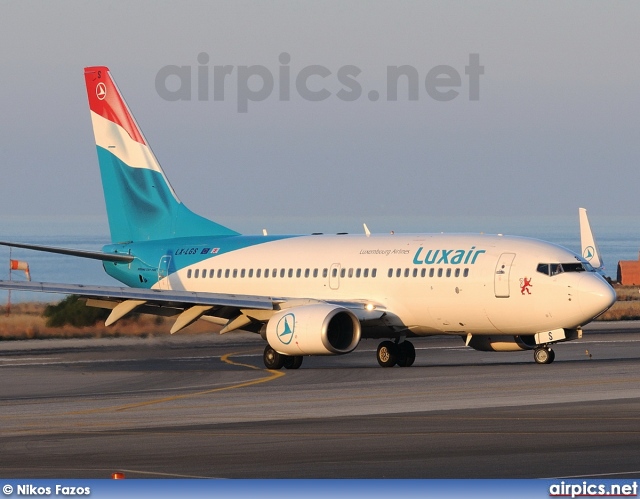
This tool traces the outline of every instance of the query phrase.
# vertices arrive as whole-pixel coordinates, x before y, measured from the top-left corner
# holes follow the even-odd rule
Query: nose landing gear
[[[545,347],[539,347],[534,350],[534,359],[536,363],[541,364],[549,364],[553,362],[555,358],[555,354],[553,350],[549,347],[543,346]]]

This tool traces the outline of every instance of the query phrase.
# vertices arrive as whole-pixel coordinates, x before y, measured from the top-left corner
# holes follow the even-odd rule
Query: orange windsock
[[[30,281],[31,280],[29,267],[28,263],[24,261],[10,259],[10,268],[12,271],[15,270],[20,270],[24,271],[28,281]]]
[[[25,271],[28,270],[28,263],[24,261],[16,260],[11,260],[11,270],[21,270]]]

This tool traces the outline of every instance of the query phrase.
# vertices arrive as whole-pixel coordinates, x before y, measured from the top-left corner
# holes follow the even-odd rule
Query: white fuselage
[[[391,311],[416,335],[443,334],[531,334],[563,328],[579,328],[608,308],[616,297],[613,290],[601,276],[592,271],[568,271],[553,275],[538,271],[540,264],[574,264],[582,262],[573,252],[554,244],[526,238],[478,234],[410,234],[360,236],[348,235],[292,237],[220,253],[180,269],[161,280],[154,287],[167,289],[266,296],[288,299],[303,298],[333,302],[360,301]]]

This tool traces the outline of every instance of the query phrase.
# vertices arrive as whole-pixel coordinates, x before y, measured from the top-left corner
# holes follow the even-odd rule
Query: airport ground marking
[[[218,388],[191,393],[178,395],[145,401],[145,402],[134,403],[111,407],[81,411],[75,411],[68,413],[74,415],[91,414],[105,412],[119,412],[157,404],[206,395],[218,392],[231,390],[255,385],[275,380],[285,375],[285,373],[280,371],[265,369],[252,365],[231,361],[229,357],[246,353],[244,352],[233,352],[220,357],[221,361],[230,365],[245,367],[260,371],[264,371],[268,373],[266,377]]]

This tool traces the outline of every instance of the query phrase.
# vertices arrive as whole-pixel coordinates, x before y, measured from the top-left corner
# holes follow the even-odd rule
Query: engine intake
[[[357,347],[361,337],[361,328],[360,323],[356,316],[346,308],[324,303],[320,303],[289,308],[281,311],[272,316],[267,324],[266,333],[267,340],[273,349],[282,354],[289,355],[332,355],[349,353]]]

